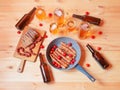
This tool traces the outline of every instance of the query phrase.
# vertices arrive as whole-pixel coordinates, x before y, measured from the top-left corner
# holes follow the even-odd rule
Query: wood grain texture
[[[118,90],[120,87],[120,33],[120,29],[119,31],[120,25],[120,19],[119,21],[120,15],[120,0],[8,0],[0,0],[0,54],[0,90],[54,90],[106,90]],[[34,6],[40,6],[44,8],[46,10],[47,14],[54,11],[55,8],[60,8],[64,9],[66,15],[70,16],[70,15],[74,13],[79,14],[83,14],[87,11],[91,13],[89,14],[91,15],[102,18],[104,21],[104,25],[100,27],[95,27],[97,31],[101,31],[104,33],[101,35],[97,35],[95,39],[87,38],[89,39],[82,40],[78,37],[78,33],[71,33],[66,36],[71,37],[78,41],[80,45],[82,50],[82,54],[81,61],[79,64],[88,71],[91,75],[95,77],[97,81],[93,83],[88,80],[87,77],[80,72],[74,69],[70,71],[61,71],[57,70],[52,67],[51,68],[53,73],[54,79],[53,83],[45,84],[43,83],[41,74],[39,68],[39,60],[38,60],[34,63],[30,62],[26,62],[24,73],[20,74],[21,73],[17,73],[17,67],[19,66],[20,60],[16,58],[12,57],[18,42],[21,36],[21,34],[17,34],[17,30],[15,27],[15,25],[20,18],[26,13],[31,10]],[[95,61],[92,57],[91,54],[86,47],[87,42],[93,45],[96,50],[98,46],[102,47],[102,50],[100,51],[104,56],[111,66],[108,70],[103,70]],[[50,41],[57,37],[50,34],[48,30],[49,25],[44,26],[45,22],[41,22],[43,23],[43,27],[39,27],[39,26],[40,25],[36,24],[31,25],[34,26],[40,29],[45,30],[46,30],[49,38],[46,39],[44,43],[45,49],[42,50],[42,52],[46,52],[46,48]],[[88,63],[92,66],[86,67],[86,63]],[[36,22],[40,23],[40,20]]]

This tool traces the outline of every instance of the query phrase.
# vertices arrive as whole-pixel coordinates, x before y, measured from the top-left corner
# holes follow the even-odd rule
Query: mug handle
[[[74,67],[85,75],[86,75],[93,83],[96,79],[89,74],[86,70],[79,65],[78,64]]]

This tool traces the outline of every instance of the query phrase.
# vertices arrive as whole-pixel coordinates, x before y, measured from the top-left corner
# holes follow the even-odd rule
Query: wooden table
[[[120,0],[0,0],[0,90],[54,90],[68,90],[66,89],[73,90],[118,90],[120,87],[120,61],[119,63],[120,57],[120,29],[119,31],[120,25],[120,19],[119,21],[120,15]],[[17,29],[14,27],[16,23],[21,17],[35,6],[39,6],[37,5],[44,7],[48,12],[52,12],[55,8],[61,8],[65,10],[65,12],[70,13],[84,14],[86,11],[90,12],[90,16],[91,15],[102,18],[105,22],[103,26],[97,28],[98,31],[102,31],[103,33],[102,35],[98,35],[95,39],[87,38],[89,39],[82,40],[79,38],[77,34],[71,34],[67,36],[73,38],[79,42],[82,48],[82,51],[83,55],[81,59],[80,65],[86,69],[90,74],[96,78],[96,82],[92,83],[87,77],[78,71],[74,69],[70,71],[60,71],[51,67],[53,74],[54,80],[52,83],[48,84],[44,84],[42,80],[42,78],[39,67],[39,61],[38,59],[35,63],[29,62],[26,63],[25,69],[23,73],[18,73],[17,71],[20,61],[19,59],[13,57],[13,55],[21,34],[17,34]],[[85,46],[88,43],[94,45],[94,48],[101,47],[102,49],[100,52],[102,53],[111,66],[111,67],[106,70],[101,69],[101,68],[92,57],[91,54]],[[48,34],[48,37],[44,43],[45,49],[43,49],[43,52],[45,52],[46,48],[50,41],[59,36]],[[90,65],[90,67],[85,66],[88,62]],[[44,30],[46,30],[45,27]]]

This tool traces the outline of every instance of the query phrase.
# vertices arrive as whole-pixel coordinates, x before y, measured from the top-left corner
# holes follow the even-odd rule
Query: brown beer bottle
[[[100,18],[92,17],[94,16],[83,15],[79,15],[73,14],[72,17],[77,18],[90,23],[96,25],[101,25],[103,23],[101,19]]]
[[[90,51],[92,54],[92,55],[99,64],[103,69],[107,68],[109,65],[105,60],[100,53],[95,50],[88,44],[86,46]]]
[[[40,53],[39,55],[40,61],[40,68],[43,79],[44,83],[47,83],[51,81],[50,76],[50,74],[47,63],[45,61],[45,56],[44,55]]]
[[[35,6],[30,12],[26,14],[19,20],[15,26],[17,29],[21,30],[25,29],[23,28],[28,25],[32,19],[36,10]]]

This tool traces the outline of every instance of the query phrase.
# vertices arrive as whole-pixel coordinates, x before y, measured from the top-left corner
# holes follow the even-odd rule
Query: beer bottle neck
[[[35,7],[27,14],[29,15],[33,14],[35,12],[36,8]]]
[[[86,46],[92,54],[96,52],[95,51],[88,43]]]
[[[85,17],[81,15],[79,15],[73,14],[72,17],[82,19],[80,20],[84,20]]]
[[[44,55],[40,53],[39,56],[40,62],[41,64],[45,63],[44,56]]]

